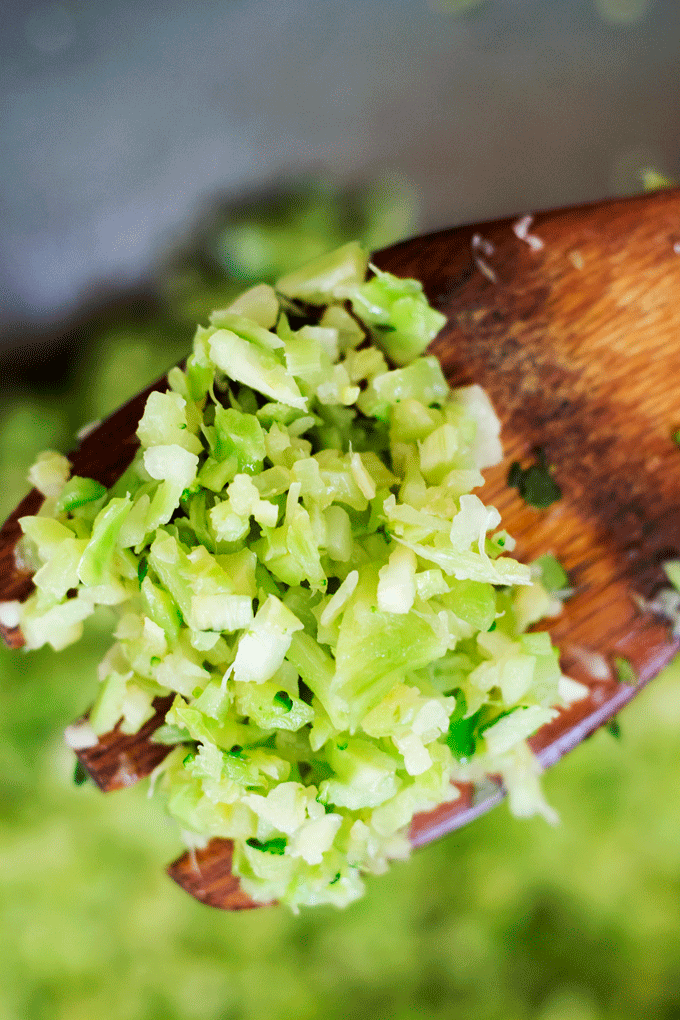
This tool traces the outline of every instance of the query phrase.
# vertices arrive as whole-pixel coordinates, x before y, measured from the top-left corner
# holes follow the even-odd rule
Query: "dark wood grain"
[[[240,887],[238,879],[231,873],[231,867],[233,855],[233,844],[231,840],[217,838],[210,841],[205,849],[189,850],[169,866],[167,870],[170,877],[199,901],[209,906],[235,911],[259,907],[264,905],[253,901]]]
[[[121,732],[119,726],[99,737],[98,743],[90,747],[77,749],[75,753],[86,772],[102,791],[108,792],[129,786],[150,774],[173,748],[153,742],[149,739],[163,722],[173,700],[174,695],[154,700],[155,715],[135,734],[127,735]]]
[[[680,423],[680,253],[680,192],[673,190],[642,197],[538,214],[530,231],[544,243],[538,251],[516,235],[512,219],[445,231],[401,243],[373,257],[379,267],[422,280],[429,300],[447,316],[447,323],[432,347],[453,385],[478,382],[487,390],[502,420],[505,460],[488,472],[483,501],[498,506],[505,526],[518,541],[515,555],[527,561],[552,551],[567,569],[576,593],[548,630],[561,651],[562,670],[587,685],[591,694],[541,730],[531,744],[546,768],[624,706],[674,655],[679,647],[664,621],[640,611],[638,595],[648,599],[665,583],[661,562],[680,555],[680,452],[670,435]],[[200,901],[232,910],[252,906],[230,874],[231,852],[229,841],[213,840],[205,850],[184,855],[170,867],[170,875]],[[75,470],[109,484],[131,459],[135,446],[134,433],[146,392],[84,441],[75,457]],[[458,800],[414,820],[409,837],[419,846],[471,820],[500,800],[503,791],[492,784],[482,792],[464,788]],[[526,461],[537,446],[545,451],[564,497],[545,512],[528,507],[505,482],[511,461]],[[12,550],[18,534],[17,517],[36,509],[33,493],[0,532],[0,598],[25,598],[31,580],[14,569]],[[127,746],[129,773],[142,777],[150,767],[142,739]],[[634,685],[619,684],[613,664],[617,656],[630,660],[638,679]],[[584,668],[584,651],[604,657],[608,676],[595,678]],[[89,771],[109,770],[118,741],[114,736],[102,758],[85,763]],[[5,635],[17,644],[17,633]]]

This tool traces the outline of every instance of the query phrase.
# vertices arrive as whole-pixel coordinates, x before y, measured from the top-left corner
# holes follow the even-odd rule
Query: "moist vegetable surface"
[[[49,643],[57,650],[80,638],[84,619],[100,604],[116,607],[115,641],[100,665],[101,690],[80,738],[93,740],[119,723],[124,733],[135,733],[154,713],[154,698],[176,695],[154,739],[172,748],[151,779],[191,847],[218,836],[234,840],[233,869],[252,898],[298,906],[330,902],[342,907],[363,893],[362,873],[378,873],[409,852],[408,829],[414,815],[459,796],[455,783],[500,773],[515,813],[552,815],[538,788],[538,767],[525,740],[583,690],[563,675],[547,633],[525,633],[533,622],[560,609],[555,560],[527,566],[509,557],[515,542],[500,528],[500,515],[472,493],[483,484],[482,470],[501,459],[498,418],[479,386],[450,390],[435,356],[420,356],[445,320],[427,304],[420,284],[369,268],[362,248],[352,243],[269,286],[255,286],[198,328],[187,364],[168,373],[169,391],[151,393],[137,431],[141,447],[131,466],[109,491],[91,479],[71,477],[68,459],[51,452],[39,456],[30,478],[46,497],[38,517],[23,518],[22,560],[35,568],[35,593],[17,611],[28,649]]]

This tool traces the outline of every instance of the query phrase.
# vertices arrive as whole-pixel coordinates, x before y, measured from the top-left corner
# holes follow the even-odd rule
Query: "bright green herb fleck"
[[[663,567],[668,579],[675,589],[680,592],[680,560],[669,560],[664,563]]]
[[[613,737],[618,740],[621,738],[621,729],[619,721],[616,717],[612,717],[606,724],[606,729],[611,735]]]
[[[480,711],[466,718],[465,716],[467,708],[465,697],[460,691],[456,697],[456,706],[450,718],[446,742],[455,758],[460,761],[470,760],[476,750],[477,733]]]
[[[246,840],[247,844],[251,847],[260,851],[276,855],[283,855],[288,841],[282,837],[275,837],[263,842],[253,837]]]
[[[79,760],[76,760],[73,777],[73,781],[76,786],[80,786],[84,784],[89,777],[87,772]]]
[[[284,708],[285,712],[290,712],[293,705],[292,698],[283,690],[277,692],[274,696],[274,702]]]

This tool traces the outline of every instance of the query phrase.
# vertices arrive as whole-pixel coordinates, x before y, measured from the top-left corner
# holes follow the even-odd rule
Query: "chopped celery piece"
[[[214,452],[217,459],[222,462],[235,455],[238,472],[253,473],[260,470],[266,454],[263,431],[258,420],[252,415],[245,414],[233,408],[225,408],[218,406],[215,410],[215,441]]]

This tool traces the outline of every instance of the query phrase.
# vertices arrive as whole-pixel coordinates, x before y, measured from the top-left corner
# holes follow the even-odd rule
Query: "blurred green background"
[[[491,1020],[596,1020],[680,1017],[680,668],[672,667],[622,714],[620,740],[600,731],[545,777],[545,788],[562,821],[557,827],[510,818],[506,805],[369,882],[368,896],[341,913],[326,907],[296,917],[278,908],[230,916],[203,907],[175,888],[162,869],[181,848],[176,832],[142,788],[104,796],[91,786],[73,785],[74,756],[62,743],[62,729],[88,706],[96,685],[95,669],[110,622],[104,613],[93,622],[81,644],[64,652],[0,653],[0,805],[0,1016],[9,1020],[291,1020],[374,1017]],[[119,301],[53,339],[42,363],[5,360],[0,428],[0,514],[3,518],[25,491],[25,474],[36,452],[48,446],[67,450],[78,427],[115,407],[185,353],[195,320],[252,280],[273,276],[314,253],[358,235],[374,248],[418,229],[418,200],[406,180],[390,177],[345,193],[317,179],[213,213],[207,227],[167,260],[149,292]]]

